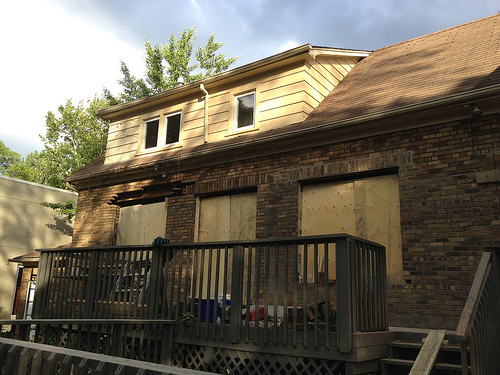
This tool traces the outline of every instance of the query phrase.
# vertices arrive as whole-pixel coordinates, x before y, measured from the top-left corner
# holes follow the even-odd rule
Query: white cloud
[[[279,52],[283,52],[294,48],[299,46],[299,44],[297,42],[293,41],[289,41],[289,42],[279,47]]]
[[[7,2],[0,7],[2,14],[6,15],[0,25],[0,49],[4,57],[0,61],[0,70],[3,76],[3,97],[0,103],[2,114],[12,114],[11,120],[4,116],[0,129],[0,139],[10,139],[23,133],[22,141],[17,144],[6,144],[10,148],[24,155],[29,152],[43,148],[38,135],[45,132],[45,116],[48,110],[56,112],[59,105],[63,104],[72,97],[74,101],[84,100],[102,91],[103,85],[117,92],[116,80],[120,77],[119,68],[120,59],[125,60],[134,74],[141,75],[143,66],[142,51],[133,48],[125,42],[117,39],[114,35],[97,26],[84,21],[45,0],[29,0],[21,2]]]

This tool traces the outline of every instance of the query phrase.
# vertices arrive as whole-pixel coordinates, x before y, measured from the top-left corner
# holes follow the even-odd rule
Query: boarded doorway
[[[256,193],[244,193],[237,194],[204,198],[200,198],[199,202],[198,221],[198,229],[197,238],[198,242],[225,241],[255,239],[256,233],[256,215],[257,197]],[[231,286],[231,267],[233,259],[231,250],[220,249],[220,262],[217,266],[216,257],[214,254],[209,261],[209,254],[205,254],[203,275],[207,275],[209,267],[214,275],[218,267],[220,275],[228,275],[226,280],[220,279],[218,282],[218,290],[223,290],[223,285]],[[204,276],[203,285],[203,290],[205,291],[208,282],[206,276]],[[210,284],[210,290],[215,290],[215,285],[216,281],[212,280]],[[204,291],[202,298],[209,298]],[[201,259],[198,259],[198,264],[202,264]],[[200,271],[195,274],[199,275]],[[201,282],[197,279],[197,283]],[[226,257],[226,250],[228,253]]]

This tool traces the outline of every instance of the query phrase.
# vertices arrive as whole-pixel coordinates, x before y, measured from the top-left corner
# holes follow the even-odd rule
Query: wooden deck
[[[203,348],[216,348],[220,350],[237,350],[252,355],[256,353],[274,356],[295,356],[353,363],[369,363],[387,355],[387,345],[393,334],[388,331],[387,316],[385,247],[347,234],[247,241],[176,244],[157,246],[141,246],[51,249],[41,251],[38,283],[36,288],[33,315],[35,319],[64,320],[92,320],[113,319],[173,321],[172,334],[172,361],[185,361],[186,351],[192,351],[192,362],[204,360]]]
[[[37,287],[34,320],[0,321],[2,325],[13,324],[12,337],[51,345],[198,370],[250,374],[256,373],[359,374],[378,371],[383,362],[385,374],[391,366],[412,366],[413,361],[387,357],[389,344],[394,348],[398,332],[388,330],[385,303],[384,248],[350,236],[334,235],[233,243],[188,244],[159,247],[140,246],[136,247],[70,249],[43,251],[39,274],[42,281]],[[457,343],[460,360],[455,364],[437,363],[436,368],[461,369],[463,374],[495,374],[499,364],[496,354],[500,340],[500,326],[496,320],[500,297],[500,245],[486,247],[456,332],[447,332],[446,339]],[[328,266],[333,255],[336,267],[333,272]],[[300,275],[312,274],[307,283]]]

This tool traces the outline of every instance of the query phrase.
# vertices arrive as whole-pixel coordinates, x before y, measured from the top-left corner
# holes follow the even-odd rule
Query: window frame
[[[143,151],[147,151],[154,150],[158,148],[159,139],[160,139],[162,133],[161,130],[161,124],[162,120],[160,116],[149,119],[143,121],[143,132],[142,149]],[[152,121],[158,121],[158,125],[156,139],[156,145],[151,147],[146,147],[147,143],[148,133],[148,123],[154,122]]]
[[[238,132],[251,129],[255,129],[257,126],[257,97],[256,90],[252,90],[234,96],[234,107],[233,124],[232,128],[233,132]],[[239,99],[243,97],[249,96],[253,94],[253,119],[252,124],[244,126],[239,127],[238,124],[239,124],[238,119],[240,111],[239,110]]]
[[[164,123],[163,130],[163,134],[162,132],[164,144],[160,147],[166,146],[177,145],[179,144],[181,139],[182,117],[182,111],[178,111],[176,112],[170,113],[163,116],[164,118],[163,125]],[[179,123],[178,134],[178,138],[176,142],[167,143],[168,129],[168,118],[176,116],[179,115]]]
[[[182,128],[182,110],[177,111],[146,119],[143,120],[142,131],[143,129],[141,152],[151,152],[170,147],[174,146],[178,146],[181,142]],[[179,121],[178,138],[176,142],[167,143],[168,127],[168,118],[179,115]],[[146,147],[147,143],[148,133],[148,124],[154,121],[158,121],[158,130],[156,138],[156,146]]]

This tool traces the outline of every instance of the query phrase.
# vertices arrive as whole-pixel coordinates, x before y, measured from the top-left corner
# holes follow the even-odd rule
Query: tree
[[[120,69],[123,77],[117,82],[122,86],[123,91],[118,97],[114,97],[107,89],[104,90],[105,96],[113,104],[121,103],[144,97],[174,88],[181,77],[185,83],[190,83],[227,70],[239,57],[227,58],[225,54],[218,52],[224,43],[215,42],[215,34],[211,35],[205,45],[199,46],[193,56],[193,44],[197,36],[194,27],[184,29],[178,38],[171,32],[168,43],[164,45],[152,45],[146,38],[145,45],[145,57],[146,73],[145,78],[137,78],[131,74],[126,64],[122,60]],[[193,57],[197,63],[192,63]]]
[[[44,142],[44,149],[40,152],[36,152],[29,154],[22,160],[11,165],[8,170],[8,175],[30,181],[64,189],[67,188],[65,181],[66,177],[84,166],[102,154],[105,150],[109,123],[97,117],[96,112],[109,106],[108,101],[102,98],[95,97],[87,102],[87,106],[82,102],[75,106],[70,99],[58,108],[59,115],[57,116],[52,112],[48,112],[46,118],[46,135],[41,137]]]
[[[21,160],[21,155],[13,151],[8,147],[4,144],[4,142],[0,140],[0,174],[5,174],[7,173],[10,166]]]

